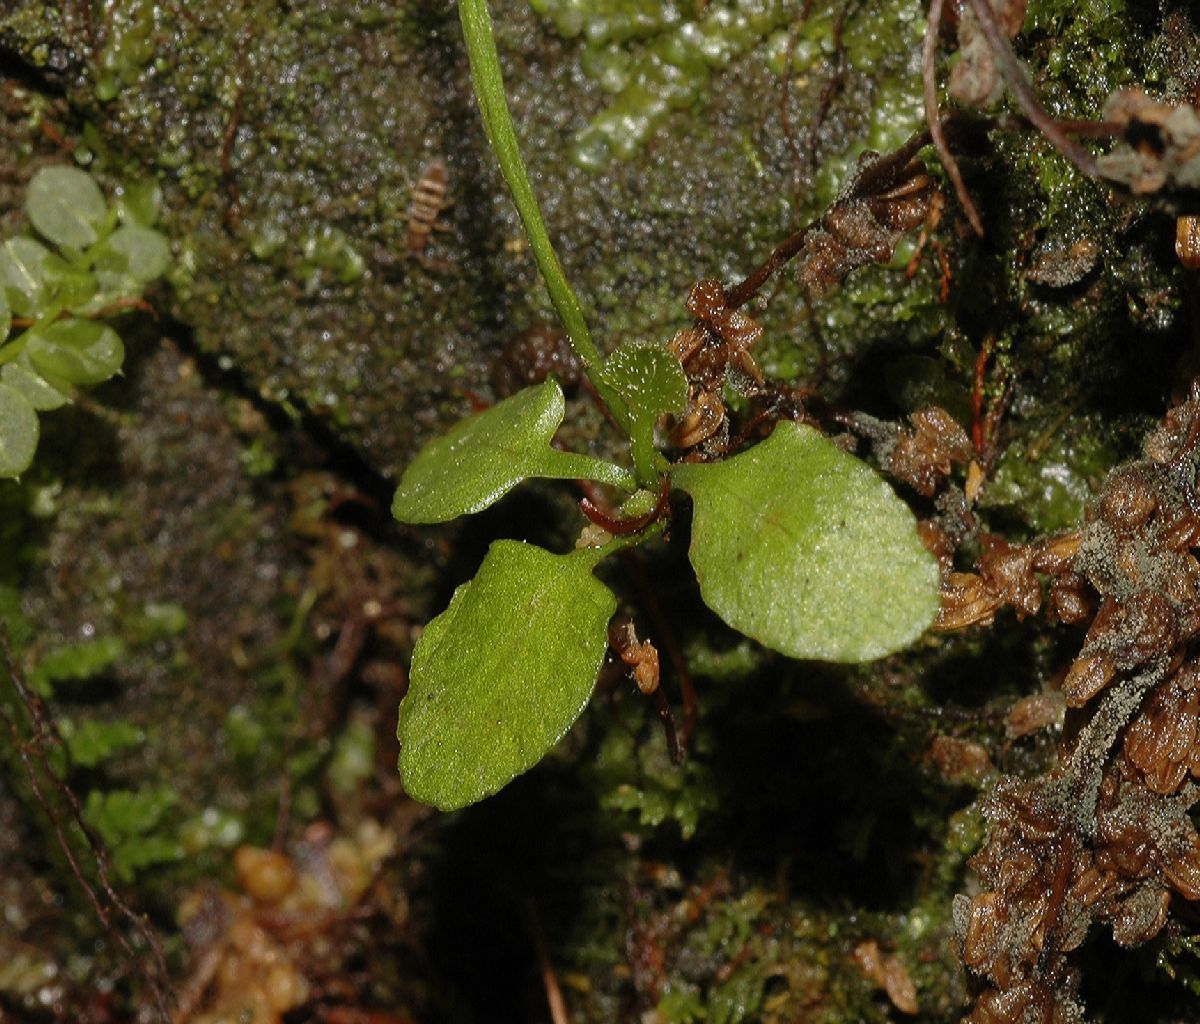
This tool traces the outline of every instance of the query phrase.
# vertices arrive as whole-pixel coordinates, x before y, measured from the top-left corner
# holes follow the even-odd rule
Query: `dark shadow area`
[[[607,876],[613,858],[620,853],[618,837],[596,813],[592,794],[578,785],[573,767],[550,763],[538,767],[486,801],[445,821],[436,836],[437,854],[424,881],[431,904],[428,954],[446,980],[445,991],[457,992],[462,1002],[445,1020],[494,1024],[533,1024],[550,1020],[540,976],[534,937],[533,916],[546,934],[556,934],[586,912],[590,885]]]

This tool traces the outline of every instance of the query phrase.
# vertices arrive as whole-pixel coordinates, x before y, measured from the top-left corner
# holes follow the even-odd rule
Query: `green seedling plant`
[[[566,732],[587,705],[607,648],[608,625],[618,606],[615,594],[592,573],[602,559],[662,534],[669,489],[687,492],[695,509],[689,555],[705,602],[731,627],[790,657],[848,663],[871,660],[908,646],[928,627],[938,607],[939,567],[919,540],[913,513],[872,469],[809,426],[781,420],[766,441],[720,462],[670,462],[655,445],[655,424],[664,414],[681,412],[687,402],[687,380],[679,358],[658,344],[626,344],[604,360],[592,340],[579,303],[554,253],[519,153],[485,0],[460,0],[459,10],[484,125],[529,237],[537,262],[563,326],[593,386],[628,439],[631,467],[556,449],[551,443],[566,411],[561,387],[552,377],[468,418],[424,448],[403,474],[391,508],[396,518],[410,524],[441,523],[487,507],[526,479],[583,479],[614,488],[624,497],[617,516],[624,527],[603,534],[603,542],[561,555],[512,539],[493,542],[475,578],[457,588],[447,608],[427,625],[413,652],[408,693],[401,704],[398,730],[402,781],[412,797],[450,810],[481,800],[536,764]]]
[[[91,175],[72,166],[53,166],[40,169],[30,181],[24,207],[33,231],[0,242],[0,477],[16,477],[31,465],[39,437],[39,414],[70,403],[78,387],[99,384],[121,371],[125,348],[115,329],[104,319],[138,304],[144,288],[167,269],[169,254],[166,238],[152,226],[158,216],[159,196],[154,187],[126,187],[114,203],[108,203]]]

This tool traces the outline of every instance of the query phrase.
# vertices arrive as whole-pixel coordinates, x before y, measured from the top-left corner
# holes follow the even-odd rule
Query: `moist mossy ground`
[[[196,881],[227,876],[230,845],[270,842],[280,820],[294,835],[315,818],[374,814],[396,825],[413,811],[394,786],[393,710],[415,632],[469,574],[493,535],[567,543],[567,499],[548,488],[515,498],[466,529],[403,530],[386,522],[388,485],[418,447],[488,394],[491,365],[507,338],[552,313],[479,126],[452,6],[414,2],[282,6],[233,0],[201,5],[117,0],[64,7],[18,2],[0,18],[5,80],[0,204],[6,234],[17,229],[24,182],[40,162],[77,160],[103,179],[157,180],[176,259],[169,286],[152,296],[161,327],[133,326],[127,377],[93,393],[81,408],[49,415],[38,464],[24,482],[1,487],[4,605],[27,667],[78,641],[118,637],[126,653],[92,681],[57,694],[56,713],[135,727],[146,739],[72,781],[83,791],[170,793],[143,834],[160,856],[134,872],[133,890],[185,971],[172,909]],[[671,767],[650,710],[609,688],[550,762],[477,810],[424,823],[394,878],[420,924],[418,968],[389,948],[364,991],[406,993],[435,1020],[527,1020],[544,1015],[530,907],[578,1020],[616,1020],[655,1009],[662,1020],[895,1020],[900,1015],[853,963],[853,947],[869,938],[898,955],[916,982],[924,1021],[956,1019],[968,988],[950,952],[949,902],[982,835],[974,782],[953,781],[929,752],[936,737],[979,744],[1003,770],[1038,770],[1053,753],[1048,736],[1009,741],[1002,716],[1012,698],[1037,691],[1065,661],[1071,637],[1005,619],[987,636],[925,641],[912,653],[855,671],[788,664],[738,640],[705,611],[671,555],[653,564],[658,594],[701,686],[701,717],[689,766]],[[845,74],[834,75],[836,5],[798,24],[795,5],[747,2],[672,5],[672,23],[634,17],[647,4],[596,4],[610,28],[570,20],[570,4],[493,4],[514,114],[550,230],[602,346],[666,338],[684,322],[683,297],[701,276],[733,282],[826,206],[863,148],[891,149],[920,125],[919,46],[925,7],[915,0],[868,0],[845,9]],[[1013,384],[1000,435],[1006,448],[983,506],[990,525],[1017,537],[1074,523],[1105,469],[1129,454],[1188,373],[1190,283],[1173,261],[1171,212],[1124,201],[1077,174],[1036,135],[1014,128],[963,148],[964,169],[989,231],[982,243],[969,237],[952,199],[930,247],[907,276],[913,241],[827,298],[811,299],[788,274],[755,314],[767,329],[760,360],[768,372],[819,388],[831,403],[894,418],[932,398],[966,415],[978,348],[994,335],[988,399]],[[1134,82],[1177,96],[1196,80],[1196,34],[1184,7],[1033,2],[1020,45],[1039,91],[1061,116],[1096,116],[1109,89]],[[116,952],[80,953],[99,933],[8,750],[0,812],[7,943],[69,973],[81,992],[121,966]],[[692,75],[676,99],[596,163],[585,146],[617,125],[623,89],[672,67]],[[406,253],[411,190],[430,159],[450,166],[449,203],[419,260]],[[365,721],[374,770],[334,792],[334,754]],[[600,417],[580,398],[567,419],[572,444],[610,448]],[[678,50],[671,35],[702,22],[711,59]],[[344,670],[338,639],[365,628],[364,644]],[[11,989],[0,996],[33,1020],[52,1018]],[[388,979],[388,970],[437,980],[437,994]],[[791,47],[787,124],[780,116]],[[172,628],[146,626],[166,607]],[[388,611],[364,626],[369,601]]]

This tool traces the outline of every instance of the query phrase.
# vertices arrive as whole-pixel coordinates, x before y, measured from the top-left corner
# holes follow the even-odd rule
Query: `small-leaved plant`
[[[429,443],[406,470],[395,495],[392,512],[403,523],[437,523],[486,508],[524,480],[542,478],[594,480],[627,493],[619,514],[626,521],[647,520],[643,528],[562,555],[511,539],[493,542],[475,578],[456,589],[447,609],[428,624],[413,650],[409,690],[399,709],[400,773],[410,795],[444,809],[458,808],[490,795],[538,762],[576,720],[588,701],[607,649],[608,625],[618,606],[614,593],[592,573],[598,563],[623,548],[650,540],[663,531],[661,497],[669,487],[690,494],[694,511],[689,556],[706,603],[730,626],[788,657],[845,662],[867,661],[906,647],[930,624],[938,605],[939,567],[920,542],[913,513],[869,467],[808,426],[784,421],[759,445],[719,462],[670,463],[655,446],[655,421],[684,408],[688,384],[678,357],[654,344],[628,344],[602,360],[552,249],[521,158],[507,105],[486,0],[459,0],[459,10],[484,123],[558,314],[592,384],[629,440],[631,467],[553,448],[551,441],[564,416],[564,393],[553,378],[509,397]]]
[[[128,186],[111,205],[88,172],[66,165],[45,167],[32,176],[24,205],[33,232],[0,241],[0,477],[16,477],[30,465],[40,436],[38,414],[68,404],[77,387],[101,383],[119,372],[125,357],[122,341],[106,318],[137,304],[146,285],[164,273],[170,255],[165,237],[153,227],[159,211],[159,193],[155,186]]]

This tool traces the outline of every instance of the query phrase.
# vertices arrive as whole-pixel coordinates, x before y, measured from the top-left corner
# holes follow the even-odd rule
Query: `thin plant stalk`
[[[603,374],[601,357],[591,337],[578,298],[566,278],[548,235],[521,156],[514,126],[507,102],[490,16],[485,0],[459,0],[459,11],[468,53],[474,87],[488,139],[512,194],[541,274],[572,347],[581,360],[596,391],[628,434],[632,421],[624,403]]]

